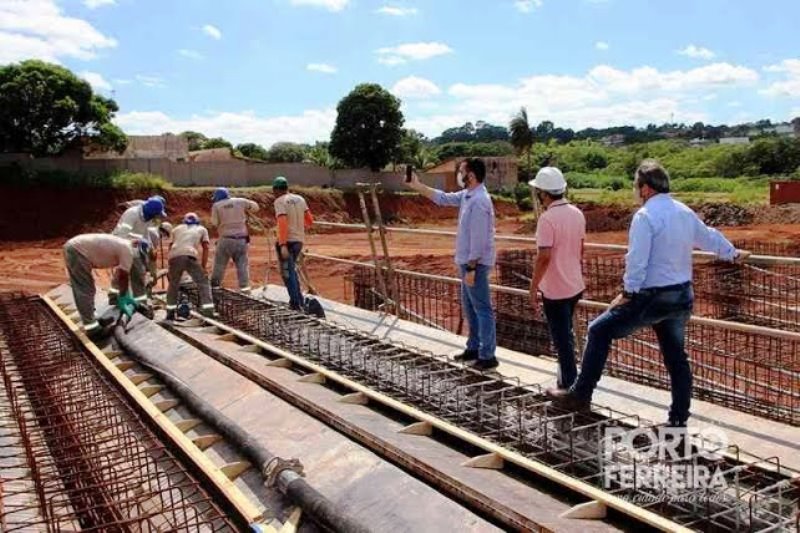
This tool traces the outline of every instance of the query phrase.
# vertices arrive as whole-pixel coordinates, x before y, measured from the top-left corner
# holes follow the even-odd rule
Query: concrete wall
[[[213,186],[248,187],[269,185],[276,176],[284,176],[295,186],[335,187],[341,189],[355,188],[356,183],[379,181],[387,191],[405,190],[403,173],[384,172],[374,175],[367,169],[346,169],[334,171],[312,164],[299,163],[270,164],[237,159],[222,161],[174,161],[167,159],[83,159],[79,157],[68,157],[31,159],[26,156],[11,155],[0,159],[0,166],[14,163],[33,170],[60,170],[91,175],[100,175],[123,171],[158,174],[177,186]],[[446,187],[445,176],[436,174],[422,174],[423,182],[438,188]]]
[[[134,135],[128,136],[128,144],[126,150],[122,153],[100,151],[94,152],[90,151],[85,154],[86,159],[119,159],[142,158],[165,158],[173,160],[186,159],[189,153],[187,139],[183,136],[171,134],[158,135],[160,136]]]

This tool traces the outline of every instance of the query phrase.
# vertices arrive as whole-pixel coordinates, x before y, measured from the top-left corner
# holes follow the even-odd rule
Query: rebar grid
[[[691,323],[687,327],[686,348],[692,360],[694,378],[693,396],[738,410],[794,425],[800,425],[800,342],[772,337],[762,333],[736,331],[712,325]],[[496,318],[497,343],[501,346],[532,355],[555,355],[545,318],[534,315],[526,296],[498,292],[492,290]],[[648,327],[612,344],[606,368],[608,375],[669,390],[670,382],[655,335]],[[435,314],[438,309],[460,312],[460,293],[458,285],[450,284],[448,290],[442,290],[443,282],[410,277],[400,273],[395,273],[404,307],[410,312],[404,318],[419,323],[437,323],[447,330],[461,334],[465,332],[453,327],[455,320],[446,321]],[[345,282],[350,284],[356,305],[363,302],[365,293],[370,295],[370,309],[376,309],[380,299],[372,284],[373,269],[356,266]],[[575,319],[576,336],[579,347],[590,322],[598,315],[598,311],[578,305]],[[433,298],[447,298],[442,304],[430,304]],[[578,360],[582,357],[581,350],[577,350]]]
[[[783,265],[761,266],[702,260],[695,260],[694,272],[695,314],[708,317],[793,331],[800,331],[800,267],[796,265]],[[588,253],[583,262],[584,279],[586,284],[586,297],[595,301],[608,302],[620,293],[625,264],[623,255],[611,253],[604,254]],[[498,255],[496,273],[499,285],[528,289],[536,254],[535,250],[521,250],[501,251]],[[795,251],[795,247],[788,244],[784,245],[743,241],[738,243],[742,248],[786,255]]]
[[[636,466],[638,458],[630,449],[608,440],[606,429],[621,428],[623,432],[655,431],[655,427],[633,415],[628,415],[606,408],[600,412],[582,413],[565,411],[550,403],[537,385],[525,386],[489,375],[483,375],[430,353],[395,342],[388,342],[360,331],[324,321],[291,311],[283,305],[216,288],[214,295],[220,321],[254,337],[264,340],[399,400],[446,420],[483,438],[626,498],[647,501],[648,509],[698,530],[790,531],[797,519],[800,490],[788,480],[794,473],[774,459],[752,463],[735,448],[725,448],[729,455],[712,461],[699,453],[700,449],[713,449],[713,443],[696,442],[691,454],[679,460],[663,460],[658,465],[663,468],[692,467],[719,468],[728,488],[724,491],[685,489],[674,494],[665,487],[652,487],[635,481],[631,487],[608,482],[604,475],[609,464]],[[189,291],[194,301],[198,300],[196,291]],[[643,445],[635,444],[634,449],[643,449]]]
[[[42,530],[127,531],[144,532],[188,530],[195,531],[236,531],[235,526],[197,480],[143,422],[117,389],[41,299],[10,295],[0,295],[0,372],[2,376],[2,396],[0,400],[0,465],[4,466],[0,495],[0,531]]]

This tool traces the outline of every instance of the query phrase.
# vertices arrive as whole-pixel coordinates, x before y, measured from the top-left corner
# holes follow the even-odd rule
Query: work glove
[[[117,307],[121,312],[123,314],[127,316],[130,321],[136,309],[136,302],[130,293],[126,293],[119,296],[117,302]]]

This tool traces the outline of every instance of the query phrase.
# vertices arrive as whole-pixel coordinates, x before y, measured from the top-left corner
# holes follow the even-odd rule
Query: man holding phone
[[[495,355],[496,343],[495,319],[489,287],[489,275],[495,263],[495,225],[493,204],[484,183],[486,171],[484,162],[476,158],[469,158],[459,163],[457,179],[463,190],[449,193],[429,187],[421,183],[412,168],[407,169],[407,185],[440,206],[458,206],[459,210],[455,257],[462,280],[462,306],[469,325],[469,336],[466,349],[462,354],[456,357],[457,361],[472,363],[476,370],[488,370],[498,367],[498,362]]]

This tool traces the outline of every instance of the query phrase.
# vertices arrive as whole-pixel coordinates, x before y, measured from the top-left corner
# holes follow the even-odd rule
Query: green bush
[[[0,167],[0,182],[13,186],[30,187],[75,188],[83,187],[104,188],[162,190],[173,186],[162,177],[154,174],[123,172],[112,174],[91,175],[58,170],[40,170],[36,171],[24,169],[18,165],[14,165],[6,167]]]

